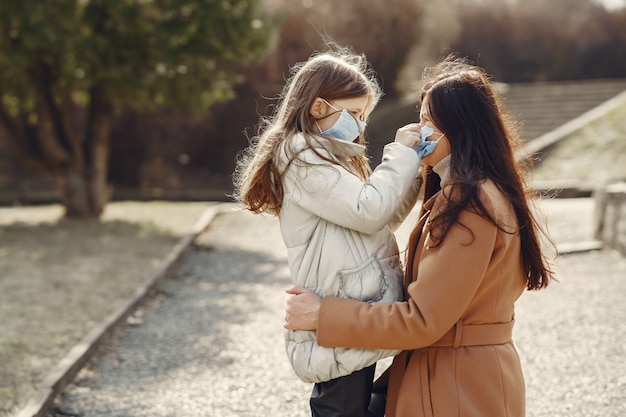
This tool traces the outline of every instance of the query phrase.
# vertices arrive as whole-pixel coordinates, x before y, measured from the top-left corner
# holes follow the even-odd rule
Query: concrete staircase
[[[626,89],[626,79],[610,79],[608,80],[587,80],[552,82],[508,84],[498,85],[505,96],[505,102],[512,114],[522,125],[522,133],[525,140],[531,141],[575,118],[597,106],[620,93]]]
[[[588,80],[506,84],[496,84],[496,89],[504,95],[506,104],[510,110],[512,115],[521,125],[521,132],[524,139],[530,142],[574,119],[626,90],[626,78],[622,79]],[[419,118],[415,108],[417,99],[413,98],[399,103],[383,103],[372,115],[367,128],[372,165],[376,166],[381,160],[383,145],[394,140],[396,128],[410,122],[417,122]]]

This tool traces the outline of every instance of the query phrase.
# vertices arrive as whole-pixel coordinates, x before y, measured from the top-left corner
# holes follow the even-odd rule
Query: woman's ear
[[[327,106],[325,102],[319,97],[317,97],[311,106],[310,111],[310,115],[314,117],[312,118],[318,119],[324,116],[326,112],[326,108]]]

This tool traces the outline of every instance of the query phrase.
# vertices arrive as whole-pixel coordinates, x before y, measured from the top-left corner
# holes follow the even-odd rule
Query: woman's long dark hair
[[[515,150],[520,146],[521,142],[498,95],[483,70],[451,55],[439,64],[425,71],[421,98],[428,96],[429,113],[432,121],[447,137],[451,146],[450,172],[453,183],[446,208],[432,220],[435,229],[440,231],[436,238],[440,244],[461,212],[467,208],[477,212],[506,233],[520,233],[522,258],[527,280],[527,289],[532,290],[545,288],[553,277],[553,272],[549,269],[546,257],[541,250],[539,236],[543,231],[530,209],[528,200],[531,194],[526,188],[522,165],[515,159]],[[485,208],[478,195],[479,184],[486,179],[493,181],[511,202],[518,220],[518,225],[499,225]],[[440,190],[439,179],[431,169],[427,169],[424,190],[425,201]]]

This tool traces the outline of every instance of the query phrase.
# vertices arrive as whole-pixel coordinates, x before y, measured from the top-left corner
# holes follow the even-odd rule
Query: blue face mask
[[[434,134],[435,132],[434,128],[430,126],[426,125],[420,129],[420,142],[425,142],[427,138],[428,138]],[[439,141],[446,134],[438,132],[437,133],[440,137],[433,141],[435,143]]]
[[[420,129],[420,142],[425,142],[427,138],[431,136],[434,132],[434,130],[432,127],[428,126],[425,126]]]
[[[337,139],[352,142],[357,139],[364,130],[367,124],[363,121],[355,117],[345,109],[341,109],[341,114],[336,122],[328,129],[324,131],[318,126],[321,135],[328,136]],[[340,110],[331,104],[324,100],[330,107],[338,111]]]
[[[427,141],[426,139],[432,135],[436,131],[430,126],[425,126],[420,129],[420,143],[413,148],[421,158],[425,157],[433,152],[438,143],[437,141]]]

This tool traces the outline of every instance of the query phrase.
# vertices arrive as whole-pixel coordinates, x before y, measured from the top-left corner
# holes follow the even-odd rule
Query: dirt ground
[[[37,385],[68,351],[88,332],[129,299],[137,288],[149,279],[178,240],[189,231],[210,203],[112,203],[100,223],[59,221],[62,211],[60,206],[0,208],[0,317],[3,326],[0,335],[0,417],[10,416],[23,407]],[[553,199],[538,203],[539,217],[550,221],[549,228],[553,238],[560,242],[587,240],[593,235],[588,222],[575,222],[576,218],[593,216],[593,199],[579,199],[579,210],[572,211],[567,200]],[[398,232],[399,243],[403,245],[408,237],[407,227]]]
[[[134,294],[135,290],[152,276],[178,241],[189,232],[210,203],[173,203],[165,202],[135,203],[121,202],[108,205],[101,222],[69,221],[59,220],[62,214],[62,207],[57,205],[36,207],[0,208],[0,317],[2,329],[0,333],[0,417],[8,416],[22,408],[34,389],[67,352],[93,328],[126,302]]]

